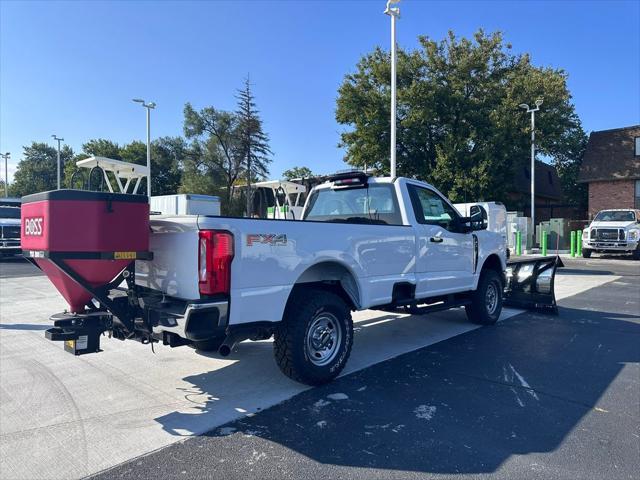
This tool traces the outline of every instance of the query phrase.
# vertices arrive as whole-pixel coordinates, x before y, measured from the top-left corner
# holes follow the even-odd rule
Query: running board
[[[518,259],[512,259],[507,263],[505,288],[504,293],[504,305],[520,308],[540,310],[549,313],[558,314],[558,310],[555,295],[555,277],[557,268],[565,267],[559,256],[549,256],[547,257],[533,257]]]
[[[465,306],[471,304],[471,298],[455,298],[452,294],[447,299],[441,302],[423,306],[419,306],[419,304],[415,304],[405,306],[405,311],[413,315],[422,315]]]

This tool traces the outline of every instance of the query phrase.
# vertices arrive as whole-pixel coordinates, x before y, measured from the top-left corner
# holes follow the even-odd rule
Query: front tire
[[[640,243],[632,253],[632,259],[635,260],[640,260]]]
[[[592,252],[592,250],[583,248],[582,251],[582,257],[585,258],[591,258]]]
[[[318,385],[330,382],[342,371],[349,357],[353,341],[353,324],[349,307],[343,299],[334,293],[320,289],[305,289],[297,291],[287,305],[282,323],[275,332],[274,347],[274,356],[281,371],[293,380],[310,385]]]
[[[502,281],[498,273],[494,270],[487,269],[482,272],[479,280],[477,289],[471,294],[471,304],[464,307],[468,318],[472,323],[483,325],[491,325],[496,323],[500,316],[502,310],[503,300],[503,288]]]

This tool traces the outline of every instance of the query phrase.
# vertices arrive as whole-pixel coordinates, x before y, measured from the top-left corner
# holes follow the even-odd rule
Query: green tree
[[[121,152],[121,148],[117,143],[110,140],[100,138],[98,139],[91,139],[82,145],[82,151],[89,156],[99,156],[119,160],[123,160]]]
[[[152,171],[152,195],[164,195],[177,193],[181,184],[184,165],[188,158],[191,158],[192,154],[186,141],[181,137],[159,137],[152,142],[151,159]],[[145,147],[145,164],[146,162],[146,145]]]
[[[488,199],[505,200],[512,187],[513,171],[528,166],[529,132],[529,118],[517,105],[531,103],[538,97],[544,97],[544,106],[536,118],[538,153],[553,158],[560,170],[573,171],[581,159],[585,136],[575,111],[566,83],[567,75],[563,70],[533,66],[528,55],[514,55],[499,32],[486,34],[481,30],[470,39],[456,37],[451,31],[443,41],[435,41],[423,36],[419,37],[420,49],[409,52],[400,50],[398,54],[397,164],[399,174],[427,179],[455,201]],[[341,136],[340,145],[346,148],[345,160],[352,165],[374,167],[384,172],[389,172],[390,90],[390,71],[389,54],[379,49],[361,58],[355,73],[347,75],[339,90],[336,113],[336,120],[349,128]]]
[[[235,113],[218,110],[213,107],[206,107],[197,112],[189,102],[184,107],[184,133],[187,138],[197,140],[201,146],[201,158],[199,162],[200,171],[211,174],[214,179],[219,176],[223,177],[224,192],[224,200],[228,207],[233,203],[232,195],[234,185],[244,172],[242,152],[239,145],[239,118]]]
[[[248,214],[251,210],[251,185],[255,180],[266,178],[269,172],[268,165],[272,161],[270,157],[272,153],[269,147],[269,137],[263,130],[261,121],[255,102],[249,79],[247,76],[243,88],[238,91],[236,96],[237,100],[238,134],[238,150],[243,160],[247,185],[246,198],[247,205],[246,210]]]
[[[18,163],[13,182],[9,186],[10,195],[20,197],[26,195],[43,191],[53,190],[57,188],[57,149],[44,143],[33,142],[30,146],[23,147],[23,159]],[[61,162],[62,164],[61,175],[64,179],[65,165],[73,156],[73,151],[68,145],[64,145],[61,149]]]
[[[312,177],[314,175],[312,171],[307,167],[296,167],[283,171],[283,179],[289,180]]]

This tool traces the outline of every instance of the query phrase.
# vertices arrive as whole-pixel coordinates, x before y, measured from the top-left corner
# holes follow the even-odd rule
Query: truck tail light
[[[230,294],[231,263],[234,256],[233,239],[233,235],[227,231],[205,230],[199,231],[199,261],[198,268],[199,290],[201,295]]]

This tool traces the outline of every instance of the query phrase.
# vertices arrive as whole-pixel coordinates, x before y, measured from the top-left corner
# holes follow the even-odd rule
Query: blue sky
[[[76,151],[89,138],[105,137],[122,143],[145,138],[145,111],[130,100],[137,96],[159,104],[152,117],[152,136],[182,135],[182,109],[187,100],[197,107],[211,105],[223,109],[235,108],[234,90],[240,86],[249,72],[274,155],[271,176],[276,179],[288,167],[304,164],[320,174],[343,168],[342,151],[336,147],[342,127],[333,119],[338,86],[346,73],[353,71],[358,58],[378,45],[389,48],[389,18],[382,13],[386,1],[311,1],[129,2],[17,2],[0,0],[0,151],[11,151],[10,178],[22,154],[22,147],[33,140],[53,143],[50,134],[62,136]],[[450,28],[460,35],[468,36],[481,27],[488,31],[502,30],[516,52],[531,52],[534,64],[566,69],[577,110],[587,132],[640,123],[640,1],[559,1],[537,2],[507,1],[439,1],[402,0],[397,42],[405,49],[415,48],[420,33],[440,40]]]

